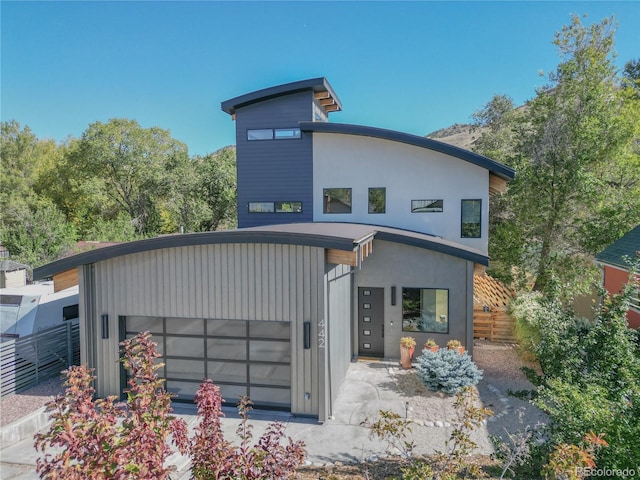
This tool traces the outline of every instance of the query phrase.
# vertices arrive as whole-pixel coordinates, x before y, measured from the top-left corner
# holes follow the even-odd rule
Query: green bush
[[[482,371],[478,369],[475,364],[467,353],[460,354],[456,351],[447,349],[441,349],[436,352],[432,352],[429,350],[423,350],[422,355],[415,360],[417,364],[416,368],[418,376],[423,383],[431,390],[436,391],[443,391],[448,394],[455,394],[467,386],[476,385],[482,378]]]

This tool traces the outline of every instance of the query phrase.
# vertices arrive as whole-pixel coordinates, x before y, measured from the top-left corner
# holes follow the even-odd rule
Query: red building
[[[606,248],[596,256],[596,260],[603,267],[604,273],[604,286],[608,292],[612,294],[620,292],[622,288],[629,280],[629,271],[630,267],[629,262],[640,256],[640,224],[618,240]],[[627,313],[627,319],[631,328],[640,328],[640,275],[636,275],[636,289],[635,294],[631,301],[631,307]]]

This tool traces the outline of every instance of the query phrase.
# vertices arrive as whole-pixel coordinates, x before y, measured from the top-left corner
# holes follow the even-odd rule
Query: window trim
[[[444,209],[444,199],[411,199],[411,213],[442,213]],[[437,202],[441,202],[441,207],[438,209],[419,211],[415,211],[417,210],[414,206],[414,202],[431,202],[432,204]],[[424,207],[418,207],[421,208],[426,208]],[[436,206],[432,208],[437,208]]]
[[[462,199],[461,202],[460,229],[461,227],[460,234],[460,238],[476,238],[474,239],[482,238],[482,199],[475,198],[477,199]],[[478,235],[476,236],[464,235],[464,227],[463,229],[464,221],[463,223],[464,217],[464,208],[465,202],[479,202],[478,221]]]
[[[368,190],[368,214],[374,214],[372,215],[382,214],[386,214],[386,187],[369,187]],[[384,194],[384,207],[382,211],[372,211],[371,208],[371,202],[370,195],[372,190],[383,190]]]
[[[451,303],[450,288],[426,287],[407,287],[403,286],[401,297],[403,303],[404,301],[404,292],[409,289],[423,291],[421,290],[447,291],[447,310],[446,331],[442,332],[441,331],[419,330],[405,330],[404,321],[404,305],[402,302],[402,331],[405,332],[419,333],[436,334],[449,334],[450,330],[450,324],[451,316],[450,311]]]

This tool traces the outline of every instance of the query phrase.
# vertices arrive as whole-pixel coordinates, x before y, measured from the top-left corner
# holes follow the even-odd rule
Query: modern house
[[[420,346],[430,337],[441,344],[457,338],[472,352],[474,271],[488,264],[487,240],[489,195],[503,190],[514,171],[486,157],[422,137],[377,128],[328,122],[329,115],[343,108],[326,78],[316,78],[264,89],[222,102],[222,109],[236,121],[239,230],[166,236],[116,245],[65,258],[35,270],[35,279],[75,272],[80,280],[81,359],[96,369],[98,395],[119,394],[126,379],[117,364],[119,340],[149,329],[160,346],[168,389],[189,401],[203,377],[213,378],[229,403],[247,393],[257,405],[284,409],[296,414],[327,418],[351,360],[364,357],[399,359],[401,336],[413,335]]]
[[[602,266],[603,272],[603,283],[606,290],[611,294],[619,293],[623,287],[629,281],[631,262],[635,259],[640,257],[640,225],[638,225],[622,237],[599,253],[596,257],[596,261]],[[637,286],[635,295],[631,300],[631,305],[627,315],[628,324],[632,328],[640,328],[640,275],[636,275],[636,280]]]

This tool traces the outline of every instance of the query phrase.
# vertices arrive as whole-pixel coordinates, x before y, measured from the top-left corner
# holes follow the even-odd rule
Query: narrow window
[[[403,323],[402,327],[403,331],[436,333],[448,333],[449,327],[448,302],[448,290],[444,289],[420,288],[403,288],[402,292],[403,319]]]
[[[443,212],[443,200],[411,200],[411,212],[414,213]]]
[[[302,213],[302,202],[295,201],[293,202],[275,202],[275,213]]]
[[[323,213],[330,214],[351,213],[352,209],[352,188],[328,188],[323,190]]]
[[[274,202],[249,202],[248,207],[249,213],[274,213]]]
[[[251,141],[258,140],[273,140],[273,129],[251,129],[247,131],[247,140]]]
[[[296,139],[301,137],[301,133],[299,128],[289,128],[287,129],[275,129],[275,139]]]
[[[386,213],[386,188],[368,188],[368,213],[371,214]]]
[[[462,200],[461,223],[461,238],[481,238],[481,199],[475,199],[473,200]]]

